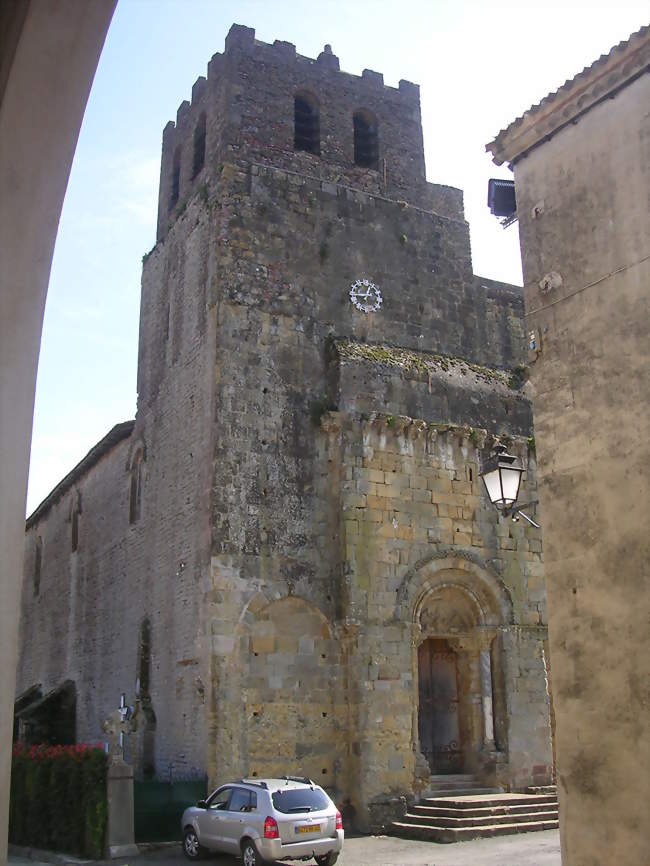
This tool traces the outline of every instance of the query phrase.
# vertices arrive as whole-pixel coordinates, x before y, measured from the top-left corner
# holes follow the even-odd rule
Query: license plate
[[[296,833],[303,833],[320,832],[321,828],[321,824],[314,824],[312,825],[304,825],[296,827],[295,830]]]

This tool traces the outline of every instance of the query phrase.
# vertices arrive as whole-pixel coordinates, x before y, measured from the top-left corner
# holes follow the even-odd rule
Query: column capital
[[[496,637],[497,632],[496,628],[477,627],[475,631],[477,645],[479,650],[490,650],[493,642]]]

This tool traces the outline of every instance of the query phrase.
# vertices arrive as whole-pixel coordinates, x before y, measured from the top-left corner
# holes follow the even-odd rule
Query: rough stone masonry
[[[546,782],[552,777],[542,548],[539,529],[499,520],[478,478],[482,459],[497,440],[524,459],[524,500],[536,497],[531,407],[519,371],[524,357],[522,289],[474,276],[461,191],[426,182],[417,85],[384,86],[382,75],[366,69],[360,77],[343,73],[329,46],[314,60],[300,56],[289,42],[256,42],[253,29],[236,25],[163,135],[157,244],[143,262],[137,418],[114,428],[28,518],[16,721],[22,737],[52,736],[43,707],[59,707],[59,735],[92,741],[123,692],[136,709],[137,726],[126,747],[138,775],[177,778],[207,774],[210,784],[246,775],[305,773],[329,789],[362,829],[376,827],[431,785],[432,776],[462,772],[508,789]]]

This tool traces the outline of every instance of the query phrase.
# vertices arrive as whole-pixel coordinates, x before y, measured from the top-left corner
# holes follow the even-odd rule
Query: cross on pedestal
[[[132,708],[126,704],[125,693],[121,693],[120,700],[120,704],[118,709],[122,726],[132,717]],[[124,731],[121,729],[119,741],[121,750],[124,746]]]
[[[126,704],[125,697],[125,693],[121,693],[119,710],[121,719],[122,723],[123,722],[127,721],[130,715],[130,708]]]

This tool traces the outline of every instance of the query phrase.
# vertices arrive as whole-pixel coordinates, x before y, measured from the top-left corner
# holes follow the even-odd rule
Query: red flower
[[[33,744],[27,747],[21,742],[15,742],[12,748],[12,754],[13,758],[25,757],[32,761],[71,759],[77,762],[85,760],[95,751],[104,751],[103,743],[88,744],[82,743],[65,745]]]

